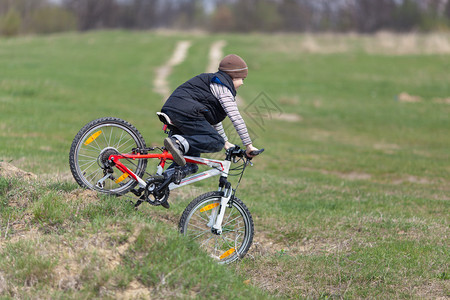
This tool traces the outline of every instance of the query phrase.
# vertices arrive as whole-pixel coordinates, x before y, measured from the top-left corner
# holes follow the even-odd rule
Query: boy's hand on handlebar
[[[226,141],[224,146],[225,150],[227,150],[233,147],[235,147],[235,145],[227,141]]]
[[[246,154],[248,157],[252,157],[257,156],[252,154],[253,151],[258,153],[259,149],[255,147],[251,144],[250,144],[246,146]]]

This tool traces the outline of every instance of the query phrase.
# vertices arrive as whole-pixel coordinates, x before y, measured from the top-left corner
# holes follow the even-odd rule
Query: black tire
[[[121,195],[126,193],[138,183],[130,177],[124,179],[123,173],[116,168],[112,168],[114,172],[113,177],[105,180],[103,187],[97,186],[97,182],[105,176],[104,169],[102,163],[109,155],[115,151],[119,153],[131,153],[132,148],[145,148],[146,144],[140,132],[131,124],[119,118],[107,117],[91,121],[80,130],[73,140],[70,151],[69,160],[70,168],[73,176],[76,181],[81,187],[98,191],[103,193]],[[128,161],[124,159],[120,161],[141,178],[144,175],[147,164],[147,160]]]
[[[211,232],[212,223],[211,219],[215,219],[214,215],[220,206],[222,192],[215,191],[204,194],[198,197],[191,202],[184,211],[179,222],[179,229],[182,234],[196,240],[207,253],[221,264],[230,263],[245,256],[252,243],[254,232],[254,226],[251,214],[243,202],[239,198],[234,198],[231,209],[227,205],[222,225],[223,229],[222,235],[216,235]]]

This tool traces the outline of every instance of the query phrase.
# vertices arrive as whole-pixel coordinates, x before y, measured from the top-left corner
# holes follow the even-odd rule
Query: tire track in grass
[[[191,45],[191,41],[179,41],[176,45],[175,49],[171,57],[167,62],[167,63],[161,66],[156,69],[156,76],[154,82],[154,91],[163,96],[164,101],[170,95],[170,90],[168,80],[168,78],[172,72],[173,67],[177,66],[185,60],[188,51]]]
[[[209,63],[206,69],[207,74],[208,73],[213,73],[217,72],[220,62],[224,55],[223,52],[223,48],[227,45],[226,41],[222,40],[220,40],[213,43],[210,48],[209,57]]]

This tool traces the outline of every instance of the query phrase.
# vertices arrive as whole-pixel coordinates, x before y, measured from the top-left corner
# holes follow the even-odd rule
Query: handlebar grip
[[[260,149],[256,151],[251,151],[249,154],[253,156],[256,156],[262,153],[263,151],[264,153],[264,148],[263,148],[261,149]]]

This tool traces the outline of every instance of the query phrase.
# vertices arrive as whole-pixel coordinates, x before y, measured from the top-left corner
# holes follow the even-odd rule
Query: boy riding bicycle
[[[160,111],[169,116],[175,128],[172,131],[172,135],[164,140],[164,145],[172,155],[176,164],[182,167],[180,174],[184,177],[189,174],[197,171],[198,167],[194,164],[187,164],[183,155],[198,156],[202,153],[218,152],[223,148],[228,149],[235,146],[229,142],[221,122],[228,116],[246,148],[246,152],[249,157],[253,156],[251,151],[259,151],[253,145],[245,123],[239,112],[235,97],[238,89],[242,84],[248,73],[248,66],[242,58],[233,54],[229,54],[220,61],[218,72],[214,73],[204,73],[194,77],[178,87],[169,97]]]

